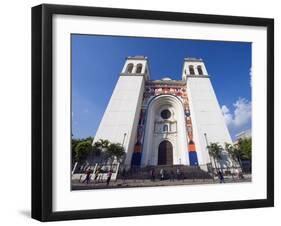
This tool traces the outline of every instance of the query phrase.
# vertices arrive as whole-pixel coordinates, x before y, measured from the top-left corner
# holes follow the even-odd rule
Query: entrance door
[[[173,150],[172,145],[169,141],[165,140],[159,144],[158,153],[158,165],[172,165],[173,163]]]

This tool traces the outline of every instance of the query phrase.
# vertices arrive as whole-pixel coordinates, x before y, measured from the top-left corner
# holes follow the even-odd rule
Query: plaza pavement
[[[80,182],[77,180],[73,180],[72,183],[72,190],[78,190],[99,189],[103,189],[122,188],[143,187],[165,186],[186,185],[190,185],[211,184],[220,184],[219,179],[215,178],[217,179],[194,179],[176,180],[176,179],[172,181],[170,180],[165,180],[161,181],[157,179],[153,181],[146,179],[145,180],[141,179],[135,179],[125,180],[119,179],[115,181],[110,181],[109,185],[107,186],[105,181],[103,182],[94,182],[92,181],[88,184]],[[251,175],[244,175],[244,179],[240,179],[231,177],[225,177],[225,183],[240,183],[251,182]]]

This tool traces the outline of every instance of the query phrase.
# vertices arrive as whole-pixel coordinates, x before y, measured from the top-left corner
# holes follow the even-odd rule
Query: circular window
[[[168,110],[166,109],[161,112],[161,116],[163,119],[167,119],[171,117],[171,112]]]

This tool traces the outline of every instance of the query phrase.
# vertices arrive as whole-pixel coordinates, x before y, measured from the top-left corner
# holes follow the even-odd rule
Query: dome
[[[172,79],[168,77],[165,77],[160,80],[166,81],[168,81],[172,80]]]

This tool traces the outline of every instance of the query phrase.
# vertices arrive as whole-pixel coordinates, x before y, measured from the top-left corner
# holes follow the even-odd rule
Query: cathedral
[[[166,76],[160,80],[152,80],[150,72],[149,61],[147,57],[142,56],[126,57],[124,65],[95,136],[94,142],[100,139],[108,139],[109,141],[122,144],[126,153],[125,165],[128,167],[135,166],[178,165],[205,166],[213,161],[209,154],[207,146],[212,142],[217,142],[223,146],[225,142],[232,143],[232,141],[210,80],[210,76],[202,59],[190,58],[185,58],[183,62],[182,75],[180,80],[174,80]],[[230,159],[226,156],[219,163],[224,167],[229,166]]]

